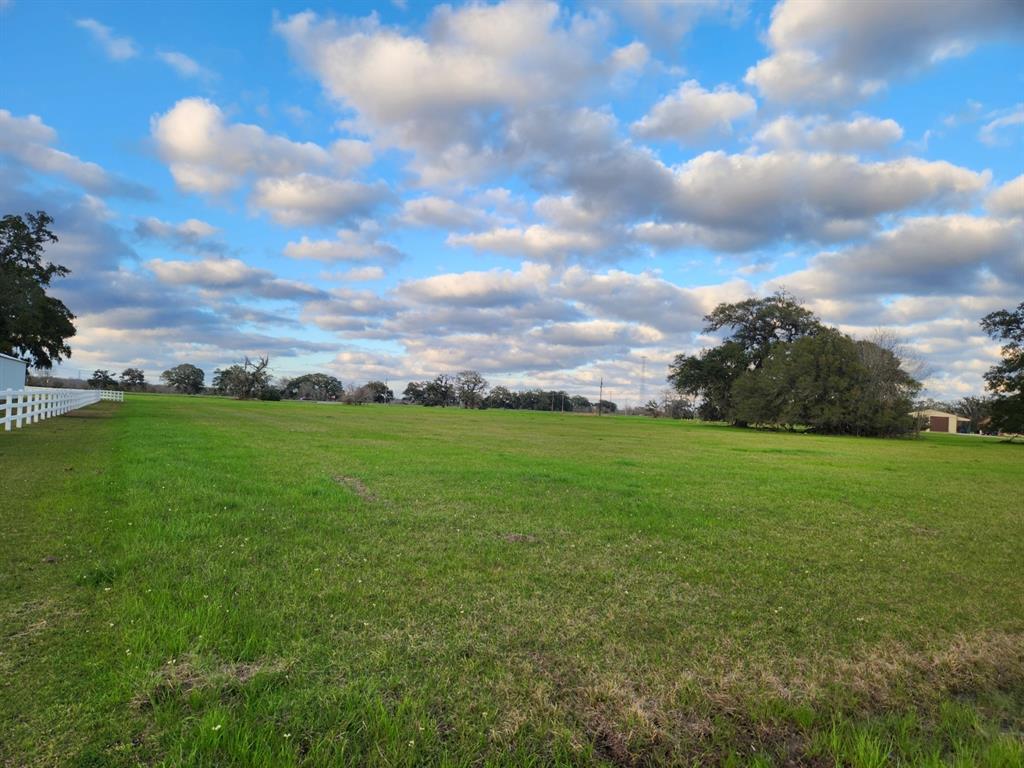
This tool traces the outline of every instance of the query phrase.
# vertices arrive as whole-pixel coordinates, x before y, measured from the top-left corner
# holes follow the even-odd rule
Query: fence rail
[[[0,390],[0,422],[4,431],[8,431],[71,411],[104,400],[122,402],[125,396],[122,391],[28,387],[18,390]]]

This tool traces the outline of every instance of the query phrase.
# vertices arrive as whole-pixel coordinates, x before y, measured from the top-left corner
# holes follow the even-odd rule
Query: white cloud
[[[461,235],[449,235],[446,242],[450,245],[471,247],[476,250],[523,258],[550,260],[562,260],[572,256],[594,254],[605,248],[608,243],[597,233],[564,230],[538,224],[522,228],[497,228],[481,233]]]
[[[250,202],[256,207],[267,211],[276,222],[289,226],[338,223],[368,216],[382,203],[392,197],[388,185],[382,181],[363,183],[350,180],[337,180],[313,174],[305,173],[290,177],[261,179],[256,182]]]
[[[1024,126],[1024,104],[1019,104],[1013,108],[995,117],[983,126],[979,131],[978,136],[980,141],[989,146],[997,146],[1010,143],[1004,135],[1006,129],[1015,126]]]
[[[293,176],[314,169],[332,170],[342,174],[348,173],[372,160],[372,152],[367,143],[353,140],[341,140],[326,149],[312,142],[294,142],[284,137],[269,134],[257,125],[228,122],[220,107],[204,98],[187,98],[179,101],[168,112],[151,118],[151,131],[161,158],[167,163],[178,186],[186,191],[213,194],[221,194],[241,186],[247,177]]]
[[[347,282],[363,282],[379,280],[385,276],[384,270],[378,266],[370,266],[353,268],[331,276],[332,279],[336,279]]]
[[[288,258],[316,260],[326,262],[359,262],[374,261],[397,262],[403,258],[403,254],[395,247],[378,239],[380,232],[376,226],[366,223],[358,229],[337,231],[335,240],[311,240],[305,236],[295,242],[289,242],[284,249],[284,253]]]
[[[57,142],[57,132],[35,115],[20,118],[5,110],[0,108],[0,154],[12,157],[18,162],[37,172],[61,176],[95,194],[146,197],[150,195],[149,191],[140,185],[112,175],[95,163],[82,160],[75,156],[50,146]]]
[[[271,272],[251,267],[239,259],[227,258],[223,259],[205,259],[197,261],[165,260],[153,259],[144,264],[162,282],[169,285],[197,287],[214,291],[244,291],[263,298],[302,300],[321,298],[326,295],[322,290],[300,282],[277,278]]]
[[[380,25],[376,17],[346,22],[324,19],[311,12],[299,13],[277,23],[274,28],[285,39],[293,56],[319,79],[328,94],[342,106],[355,112],[351,125],[383,143],[415,152],[415,168],[427,179],[466,178],[473,167],[480,173],[494,162],[494,148],[489,145],[494,125],[507,113],[572,96],[604,69],[591,51],[604,30],[601,24],[585,16],[563,14],[558,4],[507,2],[494,5],[438,6],[432,14],[422,37]]]
[[[182,77],[208,80],[214,77],[214,73],[201,65],[191,57],[183,53],[175,51],[157,51],[156,57],[172,68]]]
[[[1018,219],[998,219],[961,215],[906,219],[894,229],[880,234],[868,242],[839,252],[823,253],[813,258],[805,269],[771,281],[768,288],[785,287],[807,298],[873,296],[897,294],[926,296],[984,292],[984,283],[993,275],[999,285],[1024,287],[1024,223]]]
[[[762,127],[755,136],[755,142],[761,145],[782,149],[802,149],[821,150],[840,153],[865,151],[870,152],[882,151],[903,138],[903,130],[895,120],[863,116],[859,116],[847,121],[831,120],[822,115],[799,117],[785,114]]]
[[[1014,179],[1007,182],[990,194],[986,201],[986,207],[992,212],[998,215],[1011,216],[1024,216],[1024,173]]]
[[[75,21],[77,27],[87,30],[101,47],[109,58],[116,61],[123,61],[139,55],[139,50],[132,38],[116,36],[111,28],[102,24],[94,19],[86,18]]]
[[[224,253],[227,245],[212,238],[220,231],[216,227],[198,219],[193,218],[174,224],[155,217],[144,217],[137,220],[134,230],[137,237],[144,239],[155,239],[164,241],[173,247],[186,249],[202,253]]]
[[[773,54],[749,69],[744,81],[757,87],[766,100],[793,103],[845,102],[865,98],[884,88],[888,79],[924,68],[944,59],[965,54],[983,39],[1021,33],[1024,8],[1017,0],[932,0],[925,9],[917,3],[865,2],[861,0],[783,0],[774,7],[767,38]]]
[[[453,200],[436,196],[427,196],[407,200],[404,204],[398,221],[407,226],[462,230],[480,228],[493,223],[495,218],[483,210],[464,205]]]
[[[659,101],[646,116],[633,124],[632,129],[635,134],[644,138],[672,139],[685,143],[699,142],[714,134],[731,134],[733,122],[752,115],[756,110],[756,102],[751,96],[738,92],[730,86],[720,86],[713,91],[707,91],[695,80],[688,80],[681,85],[678,90]]]

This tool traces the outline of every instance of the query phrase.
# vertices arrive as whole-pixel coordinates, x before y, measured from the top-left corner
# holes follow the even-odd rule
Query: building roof
[[[2,353],[0,353],[0,359],[2,359],[17,362],[27,366],[27,362],[19,358],[15,357]]]
[[[970,419],[950,412],[946,412],[934,409],[925,409],[915,412],[915,416],[931,417],[931,416],[952,418],[958,421],[970,421]]]

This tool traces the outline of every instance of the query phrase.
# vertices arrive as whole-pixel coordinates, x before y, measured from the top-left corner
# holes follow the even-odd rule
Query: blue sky
[[[1024,296],[1024,11],[1018,2],[730,2],[423,4],[32,3],[0,0],[0,205],[5,213],[46,209],[61,239],[50,255],[74,271],[56,290],[79,319],[65,371],[140,366],[154,380],[165,367],[187,360],[211,371],[247,355],[269,354],[278,376],[324,369],[352,383],[383,377],[394,383],[472,367],[495,382],[563,388],[590,395],[601,378],[619,400],[636,400],[645,358],[649,393],[658,390],[671,357],[707,345],[700,318],[716,304],[787,288],[830,322],[861,338],[888,329],[924,364],[929,394],[948,398],[977,393],[999,349],[979,331],[977,319]]]

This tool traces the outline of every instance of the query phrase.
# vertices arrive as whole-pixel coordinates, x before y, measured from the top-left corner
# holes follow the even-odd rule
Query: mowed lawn
[[[983,438],[942,436],[890,441],[799,435],[636,418],[129,395],[124,404],[104,403],[0,436],[0,762],[8,766],[560,765],[1022,765],[1024,725],[1024,447]]]

